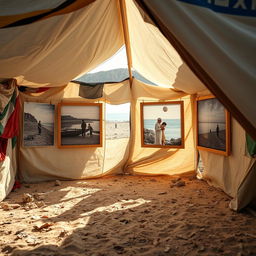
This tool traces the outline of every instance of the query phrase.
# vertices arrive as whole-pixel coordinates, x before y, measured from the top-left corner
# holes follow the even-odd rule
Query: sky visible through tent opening
[[[122,46],[113,56],[102,63],[94,69],[87,73],[89,74],[116,69],[123,68],[127,69],[128,67],[127,61],[126,50],[125,46]],[[130,103],[125,103],[127,104],[115,105],[106,104],[106,117],[108,121],[113,120],[111,121],[116,120],[120,121],[129,120],[130,108]]]
[[[124,44],[114,55],[105,61],[89,72],[86,74],[95,74],[99,72],[106,71],[116,70],[121,69],[128,69],[127,57],[126,52],[126,48]],[[130,104],[114,105],[107,104],[106,107],[107,112],[107,116],[106,116],[108,120],[117,119],[129,120],[130,106]]]
[[[94,69],[87,73],[96,73],[102,71],[106,71],[121,68],[128,68],[126,52],[126,50],[125,46],[122,46],[113,56],[102,63]]]

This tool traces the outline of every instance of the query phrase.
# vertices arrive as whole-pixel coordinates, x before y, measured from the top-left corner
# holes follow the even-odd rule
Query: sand
[[[203,181],[197,180],[191,175],[181,177],[186,186],[171,186],[177,177],[163,176],[150,177],[142,176],[119,176],[81,181],[61,181],[60,186],[55,186],[54,182],[46,182],[39,184],[22,185],[22,188],[11,193],[1,206],[7,210],[0,209],[0,226],[0,255],[6,255],[52,256],[63,255],[69,256],[82,255],[102,256],[123,255],[131,256],[136,255],[162,256],[167,255],[231,255],[256,255],[256,218],[247,212],[239,213],[234,212],[228,208],[230,198],[222,192],[210,186]],[[21,204],[23,193],[28,193],[36,198],[33,202]]]
[[[111,122],[107,121],[106,124],[106,139],[110,140],[124,138],[129,138],[130,136],[130,123],[128,122]]]
[[[49,130],[42,126],[41,133],[39,136],[38,131],[38,126],[36,122],[25,121],[25,123],[24,128],[25,126],[23,138],[24,136],[24,138],[23,142],[24,146],[49,146],[54,144],[54,137],[53,132],[50,132]]]

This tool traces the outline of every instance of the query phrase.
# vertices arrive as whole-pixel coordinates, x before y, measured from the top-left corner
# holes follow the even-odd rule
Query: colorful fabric
[[[16,148],[15,147],[17,143],[17,136],[16,136],[12,138],[12,148]]]
[[[7,80],[2,80],[0,83],[0,113],[2,113],[12,97],[16,87],[16,80],[14,79],[5,79]]]
[[[4,161],[6,154],[7,147],[8,141],[8,139],[2,138],[0,136],[0,161]]]
[[[19,97],[17,97],[17,93],[15,89],[14,92],[10,100],[4,109],[0,114],[0,161],[2,161],[5,159],[7,146],[8,142],[8,139],[12,139],[12,147],[14,148],[16,144],[16,136],[18,135],[19,131],[19,120],[20,106]]]
[[[19,131],[19,118],[20,106],[19,97],[17,97],[16,100],[15,106],[14,110],[10,116],[5,126],[2,134],[1,135],[2,138],[12,138],[18,135]]]
[[[250,135],[246,134],[246,141],[248,153],[251,155],[249,156],[255,157],[256,155],[256,141],[251,138]]]
[[[14,91],[13,96],[11,98],[9,102],[4,109],[3,112],[0,113],[0,135],[1,137],[3,133],[6,125],[9,119],[14,111],[16,103],[16,91]]]

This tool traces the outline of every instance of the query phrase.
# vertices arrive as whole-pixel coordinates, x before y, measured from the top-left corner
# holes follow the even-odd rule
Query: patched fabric
[[[93,99],[102,98],[103,94],[104,83],[100,83],[98,84],[80,84],[79,92],[79,96],[88,99]]]

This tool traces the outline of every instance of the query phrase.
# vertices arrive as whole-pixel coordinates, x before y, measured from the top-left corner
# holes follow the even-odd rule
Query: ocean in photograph
[[[167,140],[170,140],[171,138],[178,139],[176,138],[181,138],[181,120],[179,119],[167,119],[162,121],[167,123],[167,125],[165,128],[165,136]],[[154,119],[145,119],[144,122],[144,128],[146,129],[153,130],[154,132],[155,128],[156,120]]]
[[[42,123],[42,127],[43,127],[49,131],[52,132],[54,132],[54,124],[52,123]]]
[[[217,125],[219,127],[219,131],[225,130],[226,128],[226,124],[222,122],[199,122],[199,129],[198,133],[200,134],[204,134],[212,132],[216,132]]]
[[[62,127],[62,130],[69,129],[81,129],[81,122],[77,123],[74,123],[76,124],[72,123],[68,124],[66,123],[64,127]],[[87,122],[86,121],[87,127],[89,123],[95,132],[97,132],[95,131],[99,132],[99,121],[89,121],[91,122]]]

